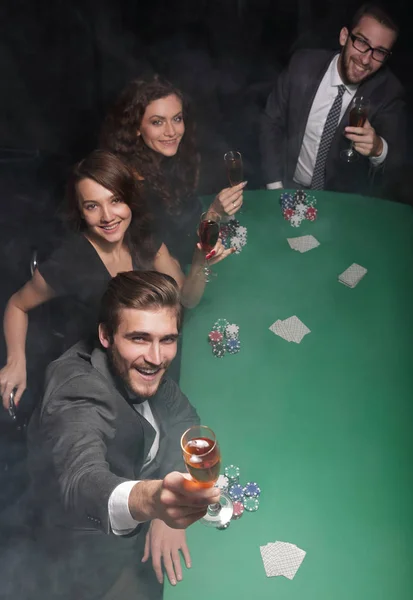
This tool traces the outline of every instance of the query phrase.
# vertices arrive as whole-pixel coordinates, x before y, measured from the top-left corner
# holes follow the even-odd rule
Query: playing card
[[[303,253],[308,251],[319,246],[320,244],[314,236],[310,235],[302,236],[292,238],[286,238],[291,248],[300,252]]]
[[[353,263],[352,265],[339,275],[338,280],[345,285],[353,289],[365,275],[367,273],[367,269],[356,263]]]
[[[290,335],[282,320],[278,320],[270,326],[270,330],[277,335],[281,337],[287,341],[291,341]]]
[[[285,320],[278,320],[271,325],[269,329],[274,333],[287,341],[291,342],[300,343],[305,335],[311,331],[302,321],[295,316],[292,316]]]
[[[282,575],[291,580],[293,579],[304,559],[306,552],[296,546],[296,545],[284,542],[277,542],[273,543],[269,543],[265,546],[259,546],[267,577]]]
[[[301,342],[303,338],[306,334],[310,333],[310,329],[299,319],[295,315],[283,321],[285,326],[286,326],[289,332],[292,341],[299,343]]]

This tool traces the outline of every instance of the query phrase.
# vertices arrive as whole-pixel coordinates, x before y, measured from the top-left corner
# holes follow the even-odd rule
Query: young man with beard
[[[163,568],[173,585],[182,578],[181,551],[188,567],[191,561],[183,530],[204,515],[208,504],[219,499],[216,488],[196,489],[180,471],[185,471],[179,440],[186,429],[199,422],[197,413],[175,383],[165,375],[175,355],[181,318],[181,309],[178,287],[171,277],[155,272],[130,272],[118,274],[110,283],[102,300],[99,327],[100,348],[89,348],[81,341],[49,366],[43,401],[34,414],[29,427],[29,460],[34,492],[42,517],[38,527],[39,551],[44,553],[44,570],[39,588],[45,598],[88,600],[134,598],[155,600],[162,597]]]
[[[261,144],[265,182],[268,189],[299,187],[361,193],[371,191],[371,180],[379,170],[389,177],[403,164],[406,144],[405,138],[406,122],[404,95],[402,86],[386,65],[398,35],[398,28],[384,10],[374,5],[364,5],[357,12],[350,27],[342,27],[339,37],[341,52],[337,55],[324,50],[302,50],[293,55],[287,68],[281,74],[268,100],[261,124]],[[363,127],[348,127],[351,101],[356,95],[365,97],[371,102],[368,117]],[[339,155],[352,141],[360,159],[351,164],[345,162]]]

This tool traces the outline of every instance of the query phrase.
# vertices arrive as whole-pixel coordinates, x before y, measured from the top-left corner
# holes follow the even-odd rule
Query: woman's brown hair
[[[102,128],[100,140],[101,147],[106,149],[122,158],[161,198],[168,212],[179,213],[186,199],[195,191],[198,166],[198,157],[195,144],[194,125],[191,115],[189,105],[184,95],[168,81],[161,79],[158,75],[149,80],[132,80],[121,94],[107,115]],[[147,106],[152,102],[171,95],[176,95],[182,103],[185,132],[175,157],[165,157],[149,148],[138,133]]]
[[[87,227],[80,210],[80,198],[77,184],[82,180],[88,178],[93,180],[112,193],[114,197],[128,205],[131,210],[132,216],[131,223],[127,231],[125,239],[135,263],[144,268],[151,267],[157,250],[153,235],[152,218],[148,212],[145,204],[141,198],[136,179],[130,169],[118,157],[111,153],[103,150],[95,150],[84,159],[74,166],[66,187],[67,217],[70,226],[77,231],[84,231]]]

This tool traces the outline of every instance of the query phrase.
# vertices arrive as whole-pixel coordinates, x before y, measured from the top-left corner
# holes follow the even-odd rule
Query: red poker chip
[[[313,221],[316,219],[317,215],[317,209],[314,207],[309,207],[307,210],[305,215],[307,220]]]
[[[220,332],[216,330],[214,330],[210,332],[208,337],[209,337],[210,342],[215,343],[221,342],[223,339],[223,334]]]
[[[244,512],[244,507],[242,502],[240,501],[234,501],[233,504],[233,514],[232,519],[237,519],[241,518]]]
[[[295,213],[295,212],[292,208],[288,208],[283,211],[284,218],[287,220],[290,220],[291,218]]]

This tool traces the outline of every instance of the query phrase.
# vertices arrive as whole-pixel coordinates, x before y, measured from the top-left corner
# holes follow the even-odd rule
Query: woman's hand
[[[220,239],[217,243],[212,251],[208,253],[204,258],[209,261],[209,265],[214,265],[221,261],[235,252],[234,248],[225,249]],[[200,242],[197,245],[198,250],[204,255]]]
[[[10,396],[13,389],[16,389],[14,400],[14,402],[17,406],[26,387],[26,383],[27,377],[25,360],[20,361],[12,361],[6,365],[3,369],[0,370],[0,392],[2,399],[3,407],[8,411],[10,404]]]
[[[217,212],[222,216],[232,216],[240,209],[243,203],[243,190],[247,183],[246,181],[232,187],[225,188],[219,192],[211,206],[211,209]]]

